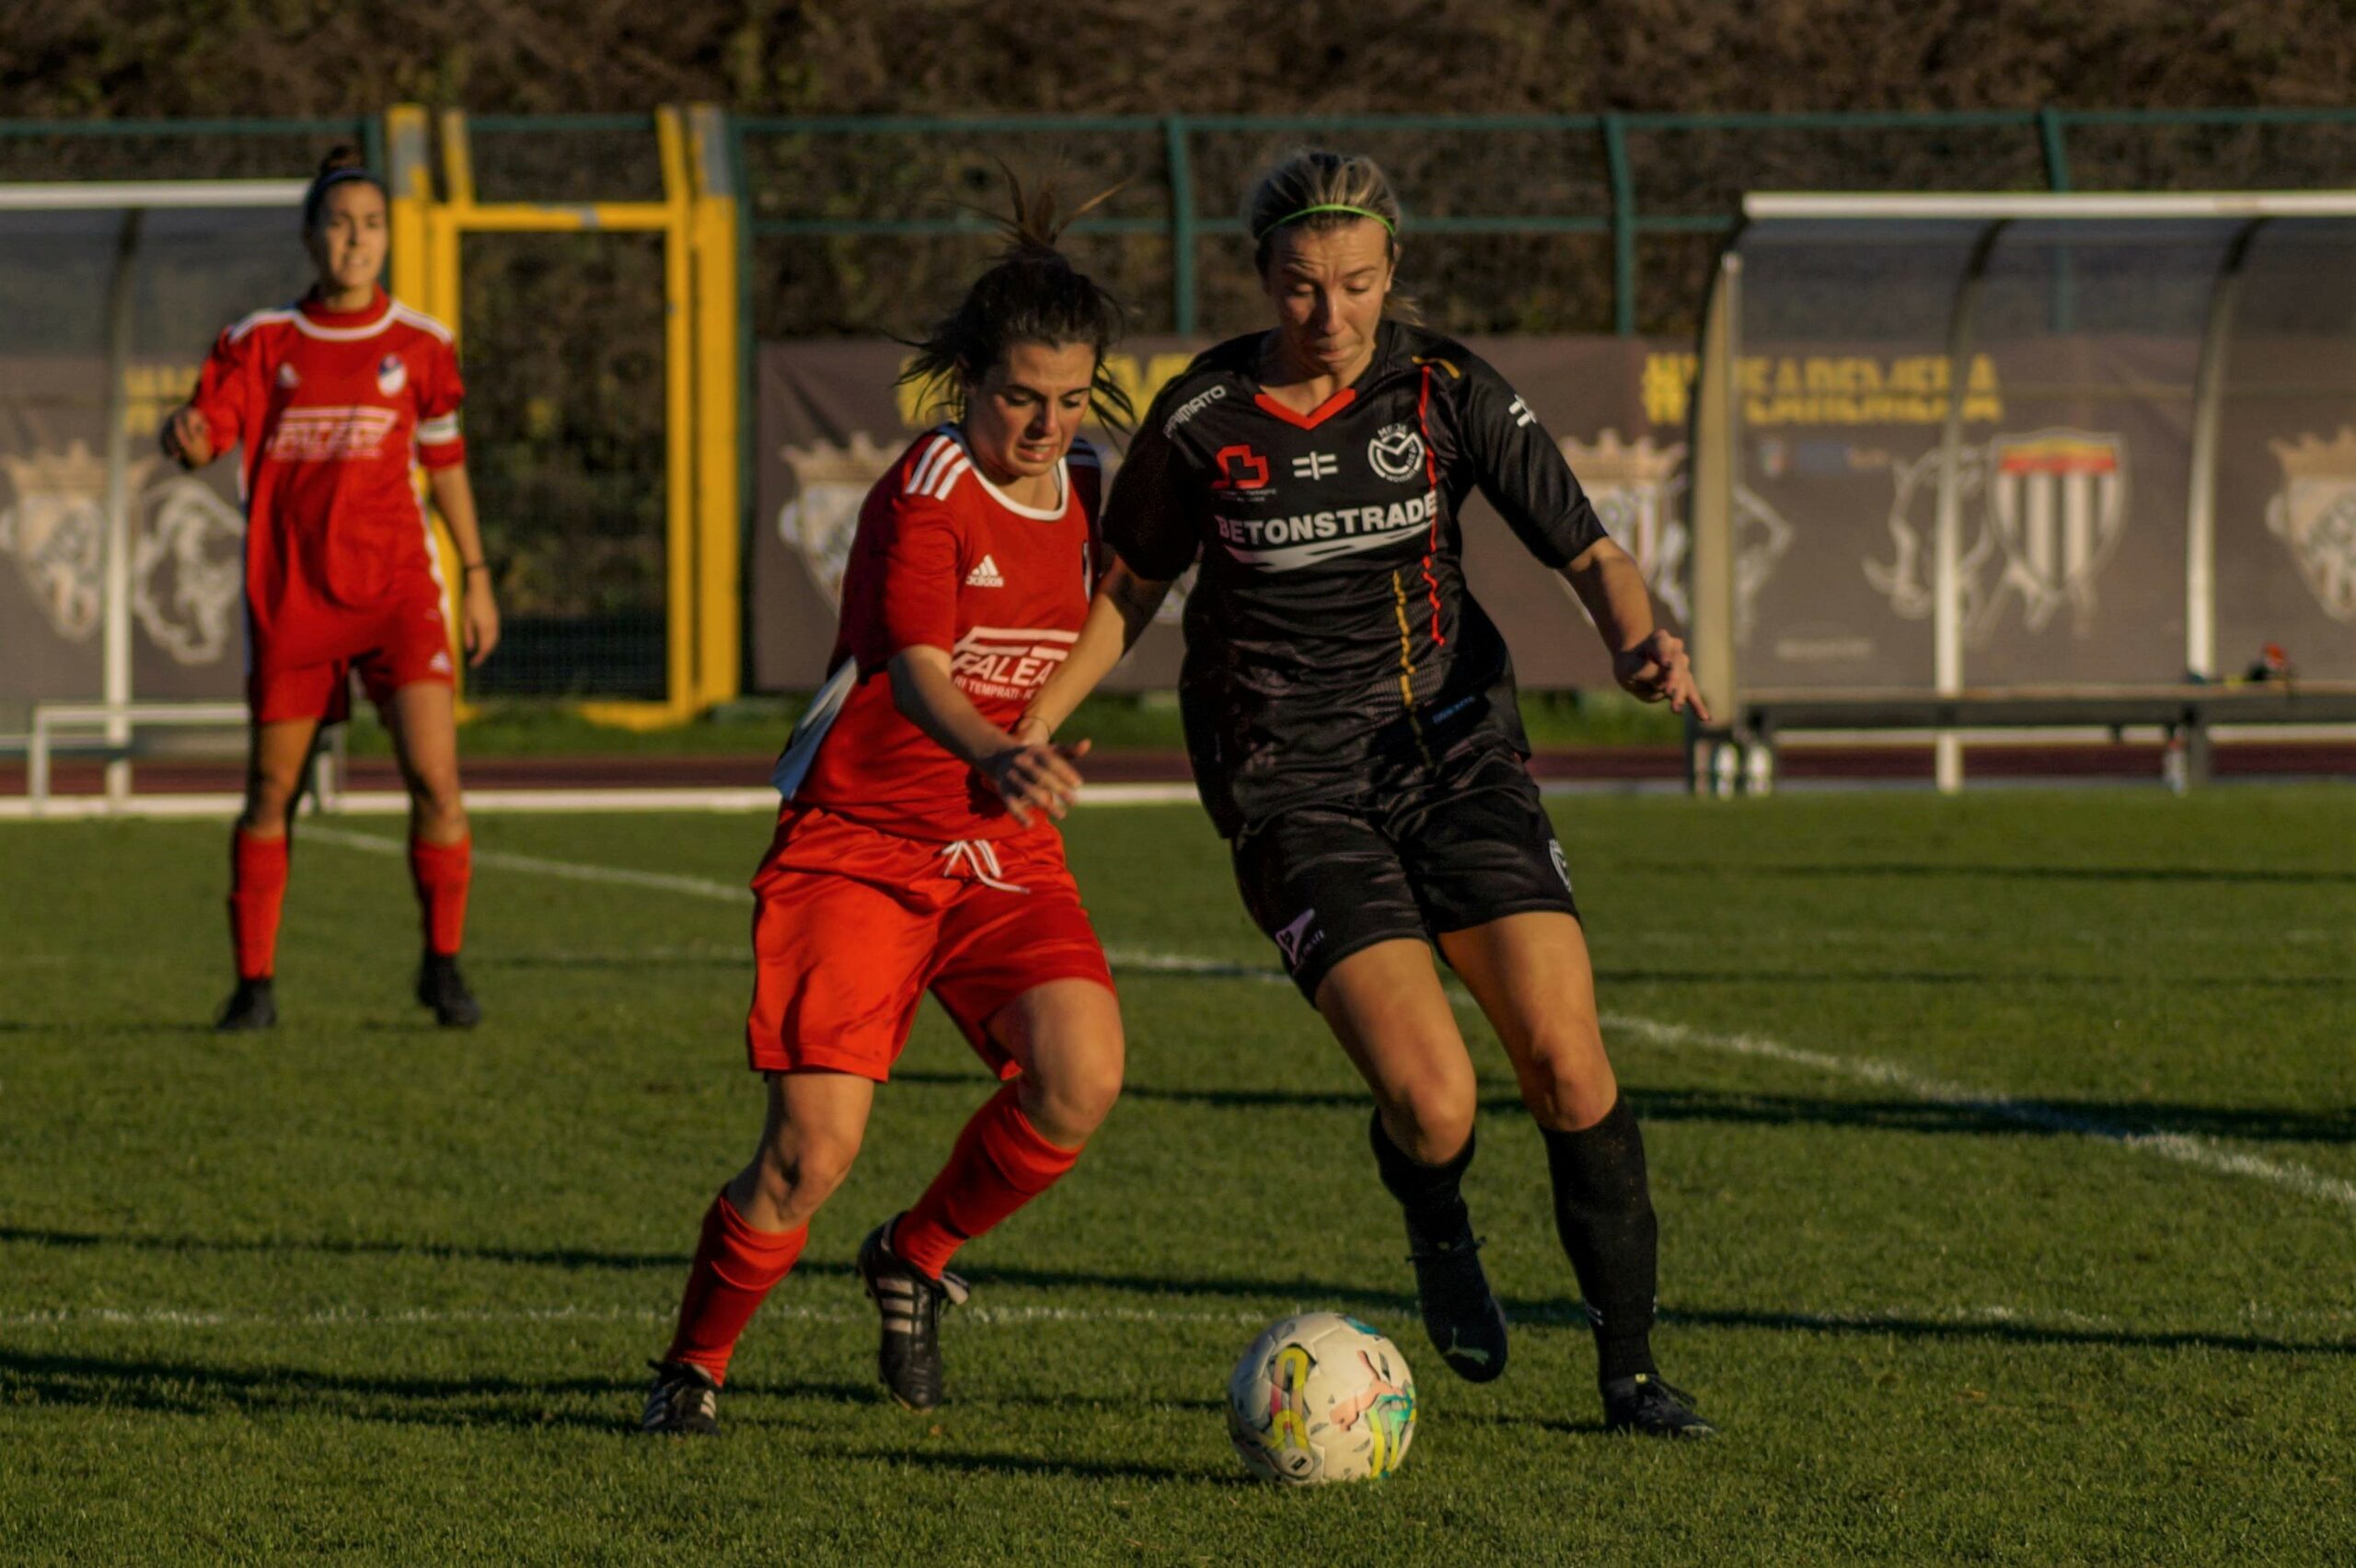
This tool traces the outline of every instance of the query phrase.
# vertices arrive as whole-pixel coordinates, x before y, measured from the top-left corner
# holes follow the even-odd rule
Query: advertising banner
[[[100,699],[102,694],[103,605],[108,489],[105,366],[98,357],[17,356],[0,360],[0,704]],[[133,691],[141,700],[234,700],[242,693],[245,666],[242,557],[244,526],[234,456],[191,476],[162,456],[155,439],[161,419],[195,384],[194,363],[133,363],[127,368],[123,416],[127,428]]]
[[[937,420],[894,384],[908,351],[890,341],[816,340],[763,344],[758,360],[756,525],[748,567],[752,684],[760,690],[812,689],[820,681],[834,638],[840,578],[861,499],[918,432]],[[1512,383],[1561,443],[1611,530],[1645,564],[1669,621],[1680,622],[1683,605],[1683,389],[1652,384],[1680,374],[1681,357],[1661,345],[1612,338],[1519,338],[1469,340]],[[1608,686],[1609,662],[1567,583],[1528,556],[1501,519],[1477,500],[1465,513],[1466,569],[1472,590],[1505,631],[1524,684],[1537,689]],[[1175,684],[1182,650],[1177,626],[1184,582],[1107,689],[1166,689]],[[1207,341],[1144,338],[1125,343],[1111,363],[1140,409]],[[1085,432],[1116,471],[1120,441],[1092,426]]]

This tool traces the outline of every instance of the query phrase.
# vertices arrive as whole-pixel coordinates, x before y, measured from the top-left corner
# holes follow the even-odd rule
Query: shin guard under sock
[[[722,1190],[707,1211],[681,1305],[677,1329],[664,1359],[690,1363],[710,1373],[716,1384],[723,1382],[737,1339],[765,1297],[789,1274],[807,1240],[807,1224],[788,1231],[758,1231],[745,1221]]]
[[[1599,1348],[1600,1378],[1607,1381],[1656,1372],[1648,1341],[1654,1320],[1657,1267],[1657,1224],[1650,1198],[1642,1136],[1633,1110],[1623,1097],[1593,1126],[1572,1132],[1542,1129],[1547,1149],[1558,1234],[1576,1272]]]
[[[1014,1083],[1002,1087],[966,1124],[946,1165],[915,1205],[900,1216],[891,1230],[890,1249],[898,1257],[937,1279],[960,1246],[995,1227],[1048,1188],[1074,1166],[1081,1151],[1055,1145],[1040,1135],[1022,1111]]]
[[[410,861],[413,884],[419,901],[425,950],[438,956],[455,956],[461,948],[471,868],[471,836],[444,845],[412,837],[410,843]]]
[[[1453,1238],[1468,1222],[1468,1212],[1461,1195],[1461,1182],[1473,1158],[1476,1140],[1470,1134],[1461,1150],[1443,1164],[1428,1165],[1416,1161],[1392,1141],[1378,1112],[1370,1118],[1370,1140],[1382,1184],[1402,1205],[1411,1236],[1438,1239]]]
[[[240,827],[233,831],[231,890],[227,901],[237,973],[241,980],[267,980],[274,974],[274,953],[289,867],[289,838],[283,835],[273,838],[258,837]]]

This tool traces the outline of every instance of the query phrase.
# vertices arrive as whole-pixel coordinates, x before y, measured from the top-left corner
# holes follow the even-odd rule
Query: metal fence
[[[949,303],[990,244],[1001,162],[1033,178],[1054,172],[1073,198],[1121,188],[1071,231],[1074,254],[1132,304],[1140,331],[1196,335],[1247,328],[1262,315],[1238,210],[1254,172],[1290,147],[1317,141],[1369,152],[1387,164],[1408,208],[1406,283],[1435,324],[1463,333],[1692,336],[1726,235],[1746,190],[2034,191],[2331,188],[2356,166],[2356,109],[2153,111],[2039,110],[1906,114],[1360,116],[728,117],[711,110],[571,117],[466,116],[400,109],[381,119],[0,123],[0,183],[305,178],[332,144],[356,142],[420,217],[396,228],[396,268],[430,278],[417,302],[468,328],[478,477],[513,633],[476,688],[637,698],[642,714],[671,718],[735,692],[740,613],[728,518],[749,530],[753,344],[780,338],[904,336]],[[696,309],[690,358],[677,314],[687,298]],[[2071,308],[2067,277],[2051,286],[2056,313]]]
[[[1407,273],[1445,324],[1467,331],[1692,331],[1715,248],[1745,190],[2030,191],[2333,188],[2356,166],[2356,110],[2039,110],[1848,114],[1367,116],[738,117],[731,121],[745,213],[747,274],[778,280],[749,291],[750,328],[767,337],[876,329],[923,291],[924,255],[948,250],[963,267],[990,224],[951,199],[990,200],[997,157],[1034,174],[1060,166],[1081,194],[1129,180],[1107,212],[1073,227],[1128,286],[1147,329],[1189,333],[1225,327],[1251,287],[1238,211],[1252,173],[1287,147],[1312,140],[1344,144],[1382,158],[1403,194],[1415,252]],[[888,265],[854,242],[877,238],[905,248]],[[1460,275],[1485,272],[1484,287],[1451,287]],[[754,261],[800,262],[756,275]]]

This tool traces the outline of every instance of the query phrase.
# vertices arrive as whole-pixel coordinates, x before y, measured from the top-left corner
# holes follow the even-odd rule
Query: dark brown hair
[[[348,145],[337,145],[323,158],[304,199],[303,207],[304,228],[306,232],[316,230],[323,213],[326,195],[335,186],[355,180],[364,181],[376,189],[381,197],[387,194],[382,181],[365,167],[364,159],[359,150]]]
[[[916,352],[898,381],[921,386],[927,402],[964,418],[967,384],[979,379],[1018,343],[1035,342],[1054,347],[1084,342],[1096,355],[1090,406],[1099,422],[1126,430],[1135,420],[1130,398],[1109,374],[1104,355],[1120,336],[1126,312],[1115,298],[1080,271],[1057,248],[1057,239],[1069,223],[1101,204],[1120,189],[1107,190],[1060,216],[1053,181],[1044,181],[1028,193],[1013,172],[1001,167],[1009,188],[1011,214],[990,213],[1009,241],[999,259],[975,280],[958,307],[937,323],[923,340],[909,344]]]

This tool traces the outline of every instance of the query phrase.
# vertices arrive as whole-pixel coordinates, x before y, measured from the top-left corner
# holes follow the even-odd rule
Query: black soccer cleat
[[[1508,1351],[1507,1324],[1502,1307],[1491,1290],[1477,1255],[1481,1242],[1472,1233],[1469,1219],[1461,1217],[1453,1235],[1438,1239],[1409,1233],[1420,1309],[1428,1337],[1452,1372],[1475,1383],[1494,1380],[1505,1371]]]
[[[856,1266],[865,1290],[882,1315],[878,1366],[880,1378],[896,1401],[912,1411],[929,1411],[941,1403],[945,1376],[939,1339],[940,1317],[944,1307],[963,1304],[971,1294],[965,1281],[947,1272],[936,1280],[889,1250],[890,1221],[866,1236],[857,1254]]]
[[[272,979],[268,976],[258,979],[240,979],[232,996],[224,1005],[215,1020],[214,1029],[221,1032],[256,1031],[273,1028],[277,1021]]]
[[[1717,1435],[1718,1429],[1693,1408],[1691,1396],[1661,1380],[1657,1375],[1640,1373],[1630,1378],[1605,1381],[1601,1386],[1607,1431],[1666,1438],[1698,1438]]]
[[[456,955],[428,953],[422,959],[416,992],[417,1001],[433,1011],[438,1025],[449,1028],[472,1028],[479,1022],[483,1014],[459,971]]]
[[[639,1429],[649,1434],[714,1436],[720,1435],[715,1408],[719,1385],[708,1371],[693,1364],[680,1361],[650,1362],[655,1372]]]

